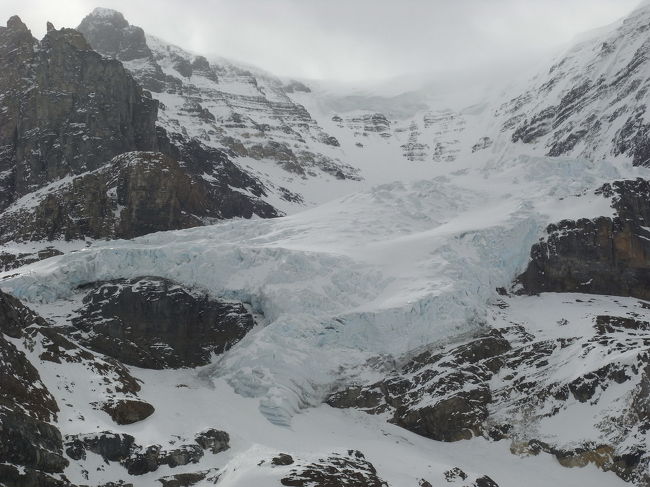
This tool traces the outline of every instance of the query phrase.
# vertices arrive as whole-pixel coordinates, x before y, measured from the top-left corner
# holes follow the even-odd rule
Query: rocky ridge
[[[5,242],[130,238],[157,231],[198,226],[226,218],[274,217],[280,213],[263,199],[269,195],[268,188],[231,161],[224,152],[207,147],[196,139],[176,137],[157,125],[159,103],[143,90],[119,61],[106,58],[94,51],[82,34],[72,29],[56,29],[50,25],[42,41],[36,40],[18,17],[12,17],[5,27],[0,27],[0,65],[4,66],[0,80],[0,109],[4,114],[0,128],[0,189],[0,241]],[[21,256],[4,253],[5,267],[16,266],[16,261],[35,260],[53,254],[45,249]],[[294,197],[288,191],[284,197]]]
[[[130,72],[161,101],[160,124],[170,133],[185,138],[196,137],[209,146],[226,150],[232,156],[274,162],[288,172],[303,177],[318,177],[321,172],[340,179],[358,179],[357,171],[340,160],[331,149],[339,146],[338,141],[323,130],[304,107],[292,101],[287,94],[296,92],[309,93],[309,87],[295,81],[284,84],[281,80],[264,73],[240,67],[226,61],[211,63],[205,57],[194,55],[154,37],[145,35],[141,28],[130,25],[119,12],[98,8],[82,20],[78,28],[86,37],[93,48],[105,56],[121,60]]]
[[[505,298],[495,310],[492,323],[508,323],[506,328],[489,328],[483,334],[463,340],[458,344],[442,345],[405,359],[388,377],[374,384],[359,384],[342,388],[329,397],[328,404],[340,408],[356,408],[369,414],[385,416],[390,422],[437,441],[454,442],[482,436],[491,441],[509,440],[512,453],[519,455],[551,454],[565,467],[582,467],[592,464],[637,485],[647,485],[650,455],[647,449],[648,417],[645,411],[647,374],[650,356],[645,331],[648,323],[637,317],[646,314],[647,303],[630,301],[620,308],[623,316],[593,314],[581,319],[564,318],[575,315],[571,308],[580,307],[581,299],[566,297],[557,317],[549,317],[544,329],[532,334],[533,327],[515,321],[509,312],[510,300]],[[555,431],[554,422],[560,425],[583,403],[597,411],[587,419],[595,433],[581,441],[565,441],[547,431]],[[576,369],[574,362],[595,364],[575,375],[568,372]],[[514,300],[518,319],[526,315],[520,311],[521,302]]]

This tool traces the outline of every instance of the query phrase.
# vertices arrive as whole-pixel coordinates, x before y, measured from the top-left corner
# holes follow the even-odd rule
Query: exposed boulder
[[[108,413],[115,422],[120,425],[126,425],[141,421],[147,418],[153,414],[156,409],[150,404],[143,401],[128,399],[114,399],[99,405],[100,409]]]
[[[271,464],[275,466],[286,466],[290,465],[294,463],[294,460],[292,456],[284,453],[280,453],[275,457],[271,460]]]
[[[207,478],[207,480],[213,483],[217,483],[219,476],[218,469],[211,469],[202,471],[194,472],[181,473],[163,477],[157,480],[162,484],[162,487],[190,487],[202,481]]]

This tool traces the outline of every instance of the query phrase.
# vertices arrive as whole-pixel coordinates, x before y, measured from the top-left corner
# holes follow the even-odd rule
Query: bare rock
[[[130,424],[144,420],[153,414],[156,409],[150,404],[143,401],[127,399],[117,399],[108,401],[100,405],[99,408],[109,414],[114,421],[120,425]]]
[[[195,440],[198,445],[204,450],[209,450],[214,454],[222,452],[230,448],[229,444],[230,438],[227,432],[214,429],[211,428],[196,435]]]
[[[77,311],[78,316],[72,320],[74,327],[70,331],[71,335],[91,349],[117,359],[126,364],[155,369],[199,366],[209,364],[213,354],[221,354],[243,338],[254,325],[254,318],[241,303],[222,301],[209,296],[205,293],[184,287],[166,279],[153,277],[134,278],[94,284],[83,300],[83,307]]]

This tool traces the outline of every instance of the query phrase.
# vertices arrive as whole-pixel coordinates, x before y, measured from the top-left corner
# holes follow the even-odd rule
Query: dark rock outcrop
[[[167,78],[160,67],[155,61],[153,54],[147,45],[145,33],[140,27],[130,25],[121,13],[114,10],[103,8],[97,8],[89,15],[85,17],[77,28],[84,36],[92,48],[106,57],[116,59],[131,66],[130,62],[136,61],[132,67],[138,71],[138,80],[144,88],[158,93],[163,90]]]
[[[158,480],[162,485],[162,487],[190,487],[206,479],[211,482],[216,484],[219,478],[219,474],[217,469],[211,469],[202,471],[176,474],[160,478]]]
[[[183,445],[176,449],[172,450],[162,450],[159,445],[153,445],[146,448],[143,452],[133,454],[121,463],[127,468],[128,473],[132,475],[142,475],[155,471],[161,466],[165,465],[171,468],[185,465],[198,463],[203,455],[203,451],[197,444]]]
[[[624,180],[605,185],[598,191],[605,197],[611,197],[616,214],[615,218],[603,217],[594,219],[566,220],[548,227],[547,236],[531,249],[531,261],[526,270],[518,279],[524,293],[533,294],[544,292],[576,292],[637,297],[643,299],[650,299],[650,224],[650,181],[641,178],[634,180]]]
[[[275,457],[271,460],[271,464],[275,466],[286,466],[290,465],[294,463],[294,460],[292,456],[284,453],[280,453]]]
[[[211,428],[196,435],[195,442],[181,445],[173,449],[167,450],[156,444],[144,447],[136,443],[133,436],[126,434],[120,434],[107,431],[95,434],[75,435],[66,438],[65,450],[68,457],[82,464],[87,456],[87,452],[91,452],[101,456],[106,463],[115,462],[124,467],[130,475],[142,475],[156,471],[162,466],[167,466],[171,468],[198,463],[204,455],[204,451],[209,450],[214,454],[219,453],[228,449],[229,434]],[[210,470],[195,473],[186,478],[181,473],[179,477],[175,476],[166,478],[170,485],[185,485],[181,483],[199,477],[204,478],[209,474],[217,471]]]
[[[472,482],[468,474],[458,467],[454,467],[444,472],[443,476],[447,483],[463,482],[463,484],[473,487],[499,487],[497,483],[492,480],[489,476],[485,475],[478,477]],[[421,483],[421,487],[426,487]]]
[[[0,477],[3,487],[75,487],[67,481],[62,480],[59,476],[51,475],[41,471],[30,469],[19,468],[13,465],[7,464],[0,464]]]
[[[196,443],[204,450],[209,450],[211,453],[216,454],[229,449],[230,435],[226,432],[210,428],[196,435],[195,438]]]
[[[97,169],[117,154],[134,150],[154,150],[158,147],[155,126],[158,104],[140,88],[119,62],[107,59],[94,52],[80,33],[72,29],[50,30],[40,42],[33,38],[21,20],[14,16],[0,32],[0,110],[3,114],[0,124],[0,166],[2,194],[0,198],[0,209],[4,209],[16,199],[62,177]]]
[[[290,474],[282,478],[280,483],[284,486],[297,487],[331,487],[343,485],[347,487],[388,487],[387,483],[378,476],[375,468],[360,451],[349,450],[346,455],[333,454],[332,456],[318,460],[317,462],[306,464],[301,463],[292,468]]]
[[[118,425],[125,425],[135,423],[143,420],[154,414],[155,408],[150,404],[143,401],[128,399],[116,399],[104,403],[98,406],[109,415]]]
[[[647,485],[647,478],[643,481],[638,472],[644,470],[644,466],[639,464],[643,455],[642,451],[631,454],[617,454],[612,446],[608,445],[585,444],[581,446],[568,449],[555,447],[542,441],[536,440],[531,440],[523,444],[514,444],[510,447],[512,452],[518,454],[537,455],[543,452],[553,455],[562,466],[569,468],[583,468],[591,464],[605,471],[612,471],[625,481],[633,482],[637,485]]]
[[[27,327],[43,324],[42,319],[34,314],[14,298],[0,292],[0,463],[4,463],[0,470],[0,477],[6,486],[58,485],[47,473],[61,473],[68,464],[63,455],[62,437],[58,429],[49,422],[56,420],[56,415],[59,410],[56,401],[42,382],[39,374],[25,354],[5,337],[22,338]],[[17,469],[9,464],[22,467]]]
[[[188,152],[175,149],[179,157],[187,156],[188,163],[181,165],[176,160],[160,153],[146,152],[132,152],[117,156],[105,167],[74,178],[68,183],[51,185],[32,197],[36,204],[21,208],[11,209],[0,216],[0,241],[15,241],[93,238],[97,239],[132,238],[153,232],[194,227],[220,219],[241,216],[249,218],[254,215],[265,217],[277,216],[276,210],[254,196],[246,195],[231,188],[248,184],[261,196],[262,190],[226,159],[222,166],[203,167],[215,161],[206,159],[200,146],[194,150],[199,156],[193,160]],[[193,164],[196,170],[191,171],[187,164]],[[9,262],[17,260],[7,256]]]
[[[647,309],[647,303],[640,302],[635,306],[623,306],[627,316],[598,315],[593,318],[593,332],[580,337],[539,338],[520,325],[489,331],[460,345],[445,345],[411,358],[381,381],[368,385],[356,384],[333,393],[327,401],[332,407],[355,408],[370,414],[386,414],[391,422],[423,436],[443,441],[457,441],[480,435],[490,440],[512,439],[512,452],[518,454],[535,454],[545,452],[556,457],[562,466],[572,467],[592,464],[603,470],[615,472],[623,480],[645,485],[650,457],[644,437],[650,429],[650,400],[650,351],[647,338],[650,323],[640,319],[636,308]],[[584,442],[580,445],[555,443],[555,438],[547,439],[548,443],[530,437],[532,433],[544,434],[533,426],[538,421],[549,420],[581,404],[585,407],[608,408],[606,417],[594,417],[594,430],[603,432],[604,440]],[[576,362],[582,364],[587,356],[593,365],[566,375],[568,357],[580,355]],[[611,409],[611,389],[625,391],[625,399]],[[494,485],[492,479],[480,477],[472,485]],[[556,326],[568,326],[568,320],[560,320]],[[464,480],[453,468],[449,474]],[[520,438],[527,438],[523,445]]]
[[[156,127],[158,102],[143,90],[117,59],[128,63],[144,56],[155,68],[138,70],[138,78],[163,83],[166,79],[148,47],[142,30],[128,25],[120,13],[99,8],[82,23],[84,32],[95,42],[99,38],[104,49],[114,60],[99,55],[77,30],[50,28],[41,42],[37,41],[17,16],[0,29],[0,126],[0,213],[0,237],[0,241],[27,240],[130,238],[152,232],[203,225],[218,219],[237,217],[275,217],[279,212],[260,199],[267,195],[265,186],[237,166],[221,151],[204,147],[196,140],[175,132],[170,138],[162,128]],[[5,255],[9,266],[25,261],[24,256]],[[199,115],[215,120],[211,113],[201,108]],[[206,69],[205,64],[198,60],[198,69]]]
[[[241,339],[254,325],[253,317],[241,303],[223,302],[210,297],[206,294],[188,289],[162,278],[149,277],[99,283],[87,294],[77,317],[71,321],[76,329],[71,330],[72,335],[87,347],[115,358],[124,363],[148,368],[193,367],[209,363],[213,354],[222,353]]]
[[[418,434],[440,441],[456,441],[483,434],[483,424],[488,416],[487,406],[491,401],[491,393],[487,382],[502,364],[501,355],[510,349],[510,345],[496,329],[465,344],[441,352],[425,352],[411,359],[403,368],[400,374],[367,387],[354,386],[334,393],[327,402],[334,407],[356,407],[373,414],[391,410],[392,416],[390,421]]]
[[[82,20],[77,30],[82,33],[92,47],[103,55],[123,61],[152,57],[152,53],[146,43],[144,31],[139,27],[130,25],[119,11],[103,8],[98,8]]]
[[[80,365],[99,378],[98,385],[106,395],[117,393],[134,397],[140,386],[121,364],[101,359],[86,350],[82,349],[62,335],[60,329],[49,324],[13,297],[0,293],[0,461],[0,477],[2,484],[11,487],[42,487],[70,485],[48,474],[61,474],[70,462],[63,455],[63,439],[59,430],[53,423],[60,408],[43,383],[34,364],[71,364]],[[76,445],[66,444],[66,451],[71,459],[83,454]],[[104,451],[101,442],[96,447],[96,451],[111,456],[110,449]],[[69,393],[75,383],[71,382],[65,386]],[[24,347],[22,351],[15,345],[17,341]]]
[[[87,451],[100,455],[105,462],[118,462],[127,459],[136,447],[134,437],[127,434],[119,434],[106,431],[96,434],[82,435],[67,437],[65,444],[65,452],[72,460],[85,460]]]

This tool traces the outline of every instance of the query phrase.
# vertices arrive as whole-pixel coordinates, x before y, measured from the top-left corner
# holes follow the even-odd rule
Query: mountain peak
[[[121,12],[109,8],[97,7],[82,20],[82,24],[97,25],[110,25],[116,28],[121,29],[129,27],[129,23]]]
[[[116,10],[108,8],[100,7],[96,7],[89,15],[93,17],[106,18],[121,17],[119,18],[125,19],[122,13]]]
[[[11,30],[18,31],[28,31],[28,30],[27,26],[23,23],[19,16],[15,15],[11,17],[10,17],[7,22],[7,28]]]

